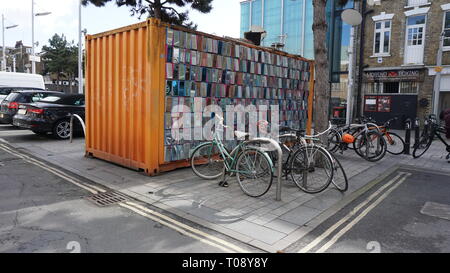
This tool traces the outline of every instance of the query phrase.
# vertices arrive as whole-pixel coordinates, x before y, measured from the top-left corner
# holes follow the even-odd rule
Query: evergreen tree
[[[138,16],[140,19],[143,15],[160,19],[165,22],[172,24],[181,25],[194,29],[198,26],[189,21],[189,11],[181,12],[174,7],[184,8],[185,7],[189,7],[202,13],[209,13],[212,9],[212,0],[82,0],[83,5],[87,5],[90,3],[99,7],[103,6],[108,2],[115,1],[118,7],[125,6],[131,8],[131,12],[133,16]]]
[[[44,74],[50,73],[56,75],[59,84],[61,78],[68,80],[70,85],[69,86],[71,93],[72,91],[72,83],[75,79],[75,76],[78,75],[78,46],[73,43],[75,42],[68,42],[64,34],[60,35],[56,34],[49,40],[49,45],[43,46],[42,50],[45,52],[43,57],[44,67]]]

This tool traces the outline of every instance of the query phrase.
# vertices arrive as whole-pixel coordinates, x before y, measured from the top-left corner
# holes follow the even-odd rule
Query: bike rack
[[[410,155],[411,141],[411,136],[412,122],[410,118],[408,118],[405,122],[405,149],[404,154],[409,155]]]
[[[281,192],[282,186],[281,182],[282,172],[282,150],[278,142],[272,139],[268,138],[255,138],[253,139],[248,141],[247,144],[255,143],[259,143],[259,144],[263,143],[267,144],[271,144],[271,145],[273,149],[268,151],[277,151],[278,156],[277,177],[276,202],[277,201],[281,201]]]
[[[82,126],[83,130],[84,136],[86,136],[86,129],[85,124],[83,120],[79,115],[75,114],[71,114],[70,123],[70,143],[73,143],[73,120],[75,116],[80,122]]]

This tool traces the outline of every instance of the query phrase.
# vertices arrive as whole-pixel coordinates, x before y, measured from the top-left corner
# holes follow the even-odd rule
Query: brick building
[[[373,10],[366,18],[363,60],[362,87],[360,106],[365,115],[372,116],[379,121],[383,121],[395,116],[399,117],[402,121],[408,118],[422,117],[433,112],[433,104],[437,57],[441,35],[444,33],[442,63],[442,76],[440,84],[439,109],[450,108],[450,5],[449,0],[379,0],[375,6],[368,8]]]

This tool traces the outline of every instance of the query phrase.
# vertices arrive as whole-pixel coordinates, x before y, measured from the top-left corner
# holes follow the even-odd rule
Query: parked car
[[[54,91],[32,90],[22,90],[20,91],[14,91],[9,94],[0,104],[0,123],[12,124],[12,119],[19,109],[20,105],[25,104],[36,102],[50,95],[55,95],[61,94],[63,93]]]
[[[20,90],[45,90],[44,78],[40,75],[23,73],[5,72],[0,72],[0,102],[13,91]]]
[[[13,125],[26,129],[32,130],[35,133],[41,135],[46,135],[52,133],[55,138],[60,139],[66,139],[70,138],[70,118],[71,114],[78,114],[84,121],[85,115],[85,99],[84,95],[76,95],[52,94],[43,99],[38,102],[20,106],[18,112],[13,119]],[[74,133],[81,133],[83,130],[81,124],[78,119],[74,119]]]

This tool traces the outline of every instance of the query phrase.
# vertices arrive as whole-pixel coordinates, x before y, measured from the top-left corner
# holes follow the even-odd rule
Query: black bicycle
[[[418,142],[415,146],[413,153],[413,158],[418,158],[422,156],[430,147],[435,137],[439,139],[446,146],[446,150],[448,154],[445,159],[450,160],[450,144],[447,143],[441,135],[442,133],[446,134],[446,129],[444,126],[440,126],[437,121],[435,115],[430,115],[425,121],[424,130],[423,130]]]

